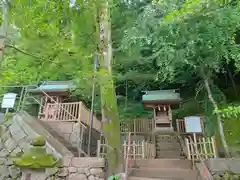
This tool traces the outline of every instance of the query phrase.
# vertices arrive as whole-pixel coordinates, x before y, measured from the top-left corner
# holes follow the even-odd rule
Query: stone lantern
[[[46,143],[44,139],[44,138],[40,137],[40,136],[36,138],[31,141],[29,150],[19,157],[13,159],[14,164],[19,167],[21,168],[22,174],[22,180],[29,180],[33,179],[44,180],[48,178],[50,176],[58,172],[57,163],[58,165],[58,160],[55,159],[52,155],[47,153],[45,147]]]

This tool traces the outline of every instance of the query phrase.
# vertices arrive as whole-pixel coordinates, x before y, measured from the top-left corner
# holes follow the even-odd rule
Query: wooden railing
[[[73,102],[69,103],[47,103],[46,106],[44,120],[49,121],[56,121],[54,120],[61,121],[80,121],[85,124],[89,126],[90,126],[90,120],[91,114],[87,107],[81,102]],[[101,132],[102,127],[102,123],[94,115],[93,117],[93,121],[92,128],[99,132]]]
[[[45,120],[49,120],[68,121],[78,121],[80,117],[81,103],[82,102],[76,102],[74,103],[47,103],[46,105],[45,116]]]
[[[185,124],[185,120],[183,119],[176,119],[176,122],[177,132],[181,134],[186,134]],[[204,127],[203,118],[200,118],[201,122],[202,131],[204,132]]]
[[[184,156],[188,157],[188,149],[182,136],[179,134],[177,137],[179,142],[184,155]]]
[[[126,157],[124,156],[125,163],[124,174],[125,178],[123,179],[126,180],[128,179],[129,168],[132,168],[132,159],[130,158],[129,160],[130,149],[131,151],[130,147],[131,141],[131,133],[129,133],[128,138],[128,148],[126,153]]]
[[[176,123],[177,131],[178,133],[182,134],[186,132],[185,129],[185,123],[184,119],[176,119]]]
[[[131,144],[128,144],[128,141],[124,141],[123,145],[122,143],[123,153],[124,157],[128,156],[127,155],[131,157],[133,160],[140,159],[151,159],[155,157],[155,148],[154,144],[152,144],[143,140],[144,141],[132,141]],[[101,143],[99,139],[98,141],[98,157],[104,157],[106,156],[107,148],[108,148],[106,144],[105,143]],[[128,148],[130,148],[130,152],[128,154]]]
[[[213,176],[212,175],[209,170],[205,164],[204,159],[205,161],[206,156],[205,156],[199,152],[198,148],[195,144],[195,143],[190,136],[187,138],[186,138],[191,145],[192,146],[191,148],[194,155],[192,156],[192,160],[193,164],[199,172],[200,178],[200,179],[209,180],[214,180]],[[197,162],[194,160],[196,160],[200,163],[195,163]],[[197,157],[197,159],[194,158]]]
[[[145,134],[152,133],[153,127],[153,121],[150,119],[135,119],[132,121],[125,121],[120,123],[120,129],[121,133],[129,133],[129,132],[133,134],[139,134],[143,133]]]
[[[217,156],[216,150],[216,146],[214,137],[199,137],[195,143],[190,136],[185,138],[185,143],[187,147],[188,155],[188,159],[191,160],[196,160],[212,158],[216,158]]]
[[[131,144],[128,144],[127,141],[124,141],[123,146],[123,152],[125,157],[127,153],[127,151],[130,145],[130,149],[129,156],[131,156],[133,160],[140,159],[151,159],[155,157],[155,151],[154,144],[149,143],[143,140],[144,141],[132,141]]]

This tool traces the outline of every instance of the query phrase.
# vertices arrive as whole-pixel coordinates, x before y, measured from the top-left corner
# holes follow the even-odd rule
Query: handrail
[[[179,134],[178,133],[177,137],[179,141],[181,147],[185,156],[187,157],[188,156],[187,149],[187,148],[181,135]]]
[[[194,146],[194,142],[193,141],[191,137],[192,136],[188,136],[189,140],[190,141],[192,146],[193,146],[191,149],[194,149],[195,152],[197,157],[199,157],[200,162],[203,168],[204,168],[205,178],[207,180],[214,180],[211,174],[207,168],[202,157],[201,156],[196,146]],[[195,160],[194,157],[195,156],[192,156],[192,160],[193,164],[193,166],[195,162],[193,161]]]
[[[131,133],[129,133],[128,138],[128,147],[126,157],[125,172],[125,180],[129,179],[128,178],[128,170],[129,156],[130,152],[131,138]]]

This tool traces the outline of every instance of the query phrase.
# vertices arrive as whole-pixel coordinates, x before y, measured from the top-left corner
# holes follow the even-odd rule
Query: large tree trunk
[[[100,40],[98,44],[98,50],[100,67],[99,74],[100,91],[101,97],[101,102],[104,125],[103,129],[104,131],[104,135],[108,144],[109,148],[107,153],[107,157],[110,170],[112,173],[116,171],[117,168],[119,168],[121,162],[120,133],[120,125],[118,112],[117,105],[117,101],[114,83],[111,70],[112,56],[111,28],[111,21],[109,11],[109,7],[108,0],[99,0],[95,1],[97,6],[97,30],[99,33]]]
[[[216,114],[217,118],[218,127],[221,140],[223,146],[227,157],[229,157],[229,151],[225,136],[224,131],[223,125],[222,123],[221,116],[218,114]],[[204,84],[208,94],[208,97],[210,101],[213,105],[214,109],[218,109],[218,107],[217,103],[213,97],[209,83],[208,78],[204,76]]]
[[[0,28],[0,62],[3,58],[4,51],[6,36],[7,38],[7,7],[8,5],[6,0],[3,0],[1,3],[1,12],[2,16],[1,18],[2,20]]]

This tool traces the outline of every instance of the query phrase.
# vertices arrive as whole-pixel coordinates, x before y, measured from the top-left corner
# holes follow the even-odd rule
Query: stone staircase
[[[181,159],[153,159],[149,160],[137,160],[136,164],[137,164],[138,168],[132,169],[131,173],[128,179],[129,180],[197,180],[198,176],[197,172],[192,169],[192,165],[190,161]]]
[[[176,135],[174,134],[157,134],[155,138],[156,144],[156,158],[175,158],[180,159],[185,158],[183,155],[181,146]]]
[[[198,180],[198,174],[192,167],[192,162],[186,159],[183,155],[181,147],[177,137],[174,133],[170,134],[156,134],[156,159],[140,160],[136,160],[136,168],[130,169],[130,174],[128,180]]]

